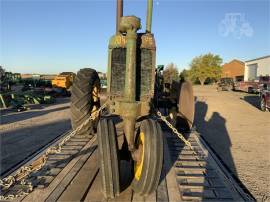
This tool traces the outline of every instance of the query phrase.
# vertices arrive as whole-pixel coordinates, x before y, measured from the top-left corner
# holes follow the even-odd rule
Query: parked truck
[[[234,82],[234,90],[247,92],[248,93],[259,93],[261,90],[264,84],[269,84],[270,82],[270,76],[266,75],[268,76],[260,76],[258,80],[248,81],[244,81]]]

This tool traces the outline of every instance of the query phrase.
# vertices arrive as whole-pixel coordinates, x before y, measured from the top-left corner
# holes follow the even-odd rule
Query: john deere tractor
[[[191,83],[183,82],[172,85],[168,88],[169,92],[166,93],[164,85],[160,82],[162,75],[161,71],[156,69],[156,45],[153,33],[151,33],[152,12],[153,0],[148,0],[147,5],[147,10],[146,31],[141,33],[136,32],[141,28],[141,22],[139,18],[135,16],[123,16],[123,4],[122,0],[117,0],[116,33],[110,38],[108,47],[107,96],[107,115],[99,118],[98,120],[90,123],[81,130],[80,134],[90,134],[97,133],[100,167],[104,196],[107,198],[113,198],[119,194],[122,188],[120,181],[124,178],[123,173],[130,173],[132,177],[131,186],[133,190],[141,195],[147,195],[154,191],[158,185],[161,173],[163,162],[163,135],[159,122],[154,118],[155,108],[166,107],[169,113],[168,119],[176,124],[178,116],[185,120],[189,128],[192,126],[194,110],[194,101]],[[78,72],[73,84],[71,100],[71,117],[73,128],[75,129],[88,119],[100,106],[99,89],[100,91],[100,81],[96,71],[86,67]],[[117,115],[123,123],[123,128],[124,140],[120,144],[116,129],[114,119]],[[121,167],[120,165],[122,160],[131,162],[132,166]],[[172,93],[172,90],[177,91],[177,93]]]

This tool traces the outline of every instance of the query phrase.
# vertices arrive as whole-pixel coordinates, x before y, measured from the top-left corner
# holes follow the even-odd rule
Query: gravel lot
[[[270,112],[263,112],[258,109],[259,105],[259,100],[257,95],[251,95],[240,92],[229,92],[227,91],[217,92],[214,86],[194,86],[195,95],[197,100],[196,105],[195,120],[195,124],[198,130],[214,150],[230,169],[241,181],[248,189],[253,194],[256,199],[260,200],[264,197],[265,200],[267,196],[270,201],[270,149],[269,145],[270,141]]]
[[[67,131],[71,128],[69,117],[69,98],[59,98],[55,104],[49,105],[32,105],[30,110],[22,112],[15,112],[4,110],[1,111],[0,140],[1,149],[0,152],[0,172],[1,174],[11,168],[19,162],[25,158],[33,152],[45,145],[56,137],[62,134]]]

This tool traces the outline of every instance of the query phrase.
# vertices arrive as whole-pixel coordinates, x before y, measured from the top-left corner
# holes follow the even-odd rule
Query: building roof
[[[246,62],[250,62],[263,59],[270,57],[270,55],[266,55],[268,56],[265,56],[257,58],[250,60],[244,61]]]
[[[222,65],[223,66],[230,63],[235,62],[237,62],[243,65],[244,65],[244,62],[241,61],[236,59],[234,59],[229,62]]]

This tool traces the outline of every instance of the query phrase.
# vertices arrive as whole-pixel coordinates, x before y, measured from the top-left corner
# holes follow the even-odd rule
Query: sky
[[[100,71],[106,72],[108,55],[108,40],[115,32],[116,1],[108,0],[0,0],[0,64],[8,71],[24,73],[59,73],[63,71],[77,71],[81,68],[90,67]],[[155,37],[157,48],[157,64],[167,64],[172,62],[176,64],[180,71],[189,67],[191,60],[195,57],[209,52],[220,55],[225,63],[233,59],[238,59],[243,61],[263,56],[270,55],[270,0],[182,0],[154,0],[152,30]],[[125,0],[124,5],[124,15],[136,15],[142,19],[142,28],[139,32],[145,32],[146,1],[140,0]]]

